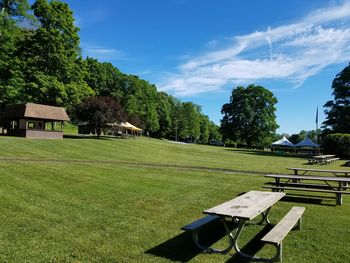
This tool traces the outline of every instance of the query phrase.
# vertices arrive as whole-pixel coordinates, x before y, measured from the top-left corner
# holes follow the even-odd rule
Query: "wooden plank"
[[[205,225],[220,219],[220,217],[218,216],[212,215],[208,215],[191,223],[181,228],[182,230],[193,231],[198,229]]]
[[[282,242],[285,237],[296,224],[301,217],[305,210],[305,208],[303,207],[298,207],[294,206],[282,219],[274,228],[261,239],[264,242],[272,244],[276,244],[278,245]]]
[[[314,172],[329,173],[339,173],[350,174],[350,170],[332,170],[320,169],[304,168],[286,168],[287,170],[302,171],[310,171]]]
[[[306,183],[302,183],[296,182],[298,183],[290,182],[281,182],[280,181],[279,186],[285,187],[284,186],[304,187],[310,188],[327,189],[331,189],[330,187],[334,188],[338,188],[340,186],[336,185],[332,185],[330,186],[326,184],[318,184],[312,183],[308,184]],[[274,182],[267,182],[266,185],[276,186],[276,183]],[[345,186],[343,185],[342,187],[344,190],[350,188],[350,186],[349,185]]]
[[[265,175],[265,177],[272,178],[279,178],[290,179],[309,180],[330,181],[337,182],[345,182],[350,183],[350,178],[348,177],[342,177],[328,176],[324,176],[306,175],[294,175],[276,174],[267,174],[269,175]]]
[[[284,196],[285,196],[285,193],[279,193],[259,191],[250,191],[229,201],[209,209],[202,212],[206,214],[211,214],[228,217],[236,217],[244,219],[251,220],[269,208]]]
[[[342,194],[350,194],[350,192],[348,192],[337,190],[327,189],[309,188],[297,187],[279,186],[262,186],[262,188],[274,189],[281,190],[291,190],[300,191],[317,192],[331,193]]]

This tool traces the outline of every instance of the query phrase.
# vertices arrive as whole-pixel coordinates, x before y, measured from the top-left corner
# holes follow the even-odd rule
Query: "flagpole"
[[[316,142],[318,145],[318,106],[317,104],[316,117]]]

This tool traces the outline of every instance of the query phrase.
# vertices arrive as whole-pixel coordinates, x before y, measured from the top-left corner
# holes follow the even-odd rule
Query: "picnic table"
[[[258,224],[265,223],[270,224],[268,217],[271,207],[282,198],[285,196],[285,193],[277,192],[250,191],[231,200],[204,211],[202,212],[209,215],[182,227],[182,230],[191,231],[193,239],[198,248],[206,252],[213,253],[227,253],[233,248],[241,256],[250,260],[267,262],[282,261],[282,242],[289,232],[294,228],[301,229],[301,218],[305,208],[294,206],[261,240],[261,242],[276,246],[276,254],[271,258],[261,258],[251,255],[242,252],[238,245],[238,240],[244,227],[250,224],[254,224],[251,221],[261,215],[262,217]],[[199,241],[198,233],[205,225],[218,220],[223,223],[229,240],[229,244],[227,248],[223,249],[217,249],[201,245]],[[236,227],[232,231],[228,224],[231,220],[236,223]]]
[[[336,158],[335,155],[316,155],[318,156],[314,156],[310,159],[308,159],[308,162],[312,164],[316,163],[323,164],[328,164],[337,160],[339,160],[339,158]]]
[[[350,177],[321,176],[313,175],[299,175],[273,174],[269,174],[264,176],[270,178],[276,179],[274,183],[267,182],[268,186],[263,186],[263,188],[269,188],[275,191],[283,191],[287,190],[300,191],[315,192],[332,193],[336,195],[336,204],[341,206],[342,202],[342,194],[350,194],[350,192],[345,192],[349,188],[348,185],[350,181]],[[305,183],[301,181],[311,181],[311,183]]]
[[[214,252],[221,252],[225,253],[229,251],[233,248],[235,249],[237,253],[244,257],[252,259],[256,257],[243,253],[238,246],[238,241],[240,234],[247,223],[251,221],[260,215],[262,215],[262,219],[258,224],[266,223],[270,223],[268,218],[268,214],[272,206],[282,198],[286,194],[282,193],[278,193],[257,191],[250,191],[227,202],[221,204],[212,208],[203,211],[204,214],[207,214],[220,217],[225,227],[230,243],[228,247],[224,250],[220,251],[214,249]],[[232,232],[229,228],[226,221],[228,219],[235,220],[233,221],[239,225],[235,228]]]
[[[345,177],[350,175],[350,170],[328,170],[318,169],[300,168],[287,168],[287,170],[293,170],[295,175],[298,175],[300,171],[302,175],[304,175],[309,172],[326,173],[330,174],[334,174],[336,176],[345,176]]]

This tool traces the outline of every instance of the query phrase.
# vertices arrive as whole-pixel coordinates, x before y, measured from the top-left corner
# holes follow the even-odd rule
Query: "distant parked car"
[[[225,145],[222,141],[212,140],[208,143],[211,145],[218,146],[223,146],[224,148]]]

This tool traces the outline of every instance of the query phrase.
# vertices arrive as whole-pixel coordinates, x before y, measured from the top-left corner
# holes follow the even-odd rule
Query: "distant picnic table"
[[[308,158],[308,163],[311,164],[316,164],[314,163],[323,164],[328,164],[337,160],[339,160],[340,159],[335,157],[337,156],[333,155],[316,155],[309,159]]]
[[[344,177],[350,176],[350,170],[338,170],[320,169],[319,169],[301,168],[285,168],[288,170],[293,170],[295,175],[298,175],[300,171],[301,176],[302,175],[304,175],[308,173],[308,172],[325,173],[332,174],[336,176],[346,176]]]
[[[350,177],[323,176],[311,175],[299,175],[273,174],[269,174],[264,177],[270,178],[274,178],[276,182],[269,182],[262,188],[269,188],[273,191],[284,192],[287,190],[296,191],[316,192],[327,193],[332,193],[336,195],[336,205],[342,205],[342,194],[350,194],[350,192],[345,192],[349,188],[348,184],[350,183]],[[309,180],[312,183],[308,183]]]

